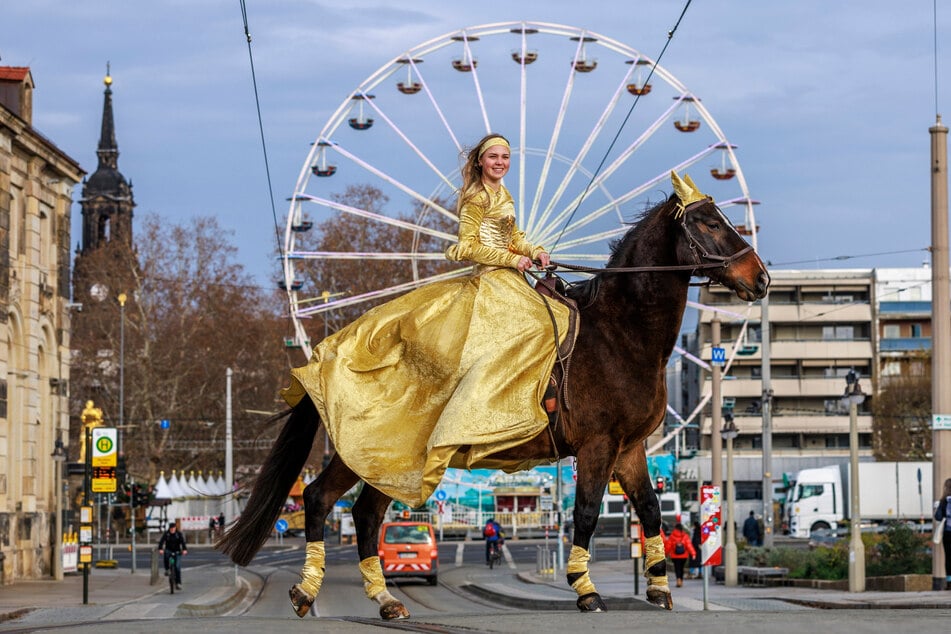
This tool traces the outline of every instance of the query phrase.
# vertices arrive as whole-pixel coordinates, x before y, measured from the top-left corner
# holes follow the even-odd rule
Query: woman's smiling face
[[[509,148],[503,145],[493,145],[486,150],[479,159],[482,169],[484,181],[491,185],[498,186],[503,178],[509,170],[510,166],[510,153]]]

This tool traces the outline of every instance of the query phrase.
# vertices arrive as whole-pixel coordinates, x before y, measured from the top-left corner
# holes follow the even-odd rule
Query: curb
[[[197,617],[218,616],[232,609],[243,600],[250,590],[250,583],[241,576],[237,576],[236,581],[236,590],[228,596],[218,601],[203,604],[183,603],[179,605],[175,613],[175,617]]]
[[[514,608],[538,611],[566,611],[579,612],[575,599],[554,599],[534,598],[500,593],[476,584],[463,584],[460,588],[494,604]],[[634,598],[606,597],[602,596],[609,611],[666,611],[643,600]]]

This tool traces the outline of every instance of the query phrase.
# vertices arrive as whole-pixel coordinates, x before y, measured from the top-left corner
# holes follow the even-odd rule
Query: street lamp
[[[865,400],[865,395],[860,386],[857,373],[851,369],[845,378],[847,384],[841,403],[849,407],[850,423],[850,496],[851,534],[849,552],[849,592],[865,592],[865,550],[861,537],[859,495],[858,450],[857,407]]]
[[[62,581],[64,576],[62,563],[63,549],[62,539],[63,535],[62,526],[62,493],[63,483],[62,466],[66,459],[66,452],[62,441],[58,434],[52,455],[54,463],[55,507],[55,515],[54,528],[55,532],[54,543],[53,576],[56,581]]]
[[[725,423],[720,433],[726,444],[727,484],[726,482],[727,500],[726,527],[726,542],[724,548],[724,557],[725,575],[724,582],[726,586],[736,586],[738,581],[737,560],[737,550],[735,536],[735,519],[733,457],[733,441],[738,435],[732,412],[727,411],[724,416]]]

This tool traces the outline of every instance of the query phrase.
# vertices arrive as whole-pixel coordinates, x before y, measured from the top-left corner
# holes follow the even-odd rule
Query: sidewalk
[[[715,583],[711,577],[708,585],[707,610],[799,610],[819,608],[826,609],[951,609],[951,591],[903,592],[870,591],[859,593],[837,590],[778,586],[772,587],[727,586]],[[527,609],[574,609],[577,596],[559,572],[554,579],[541,577],[532,570],[523,569],[487,582],[482,578],[462,586],[467,591],[486,600],[506,606]],[[630,610],[659,609],[645,601],[646,578],[640,577],[638,595],[634,595],[633,564],[629,561],[594,562],[590,566],[591,578],[610,610]],[[685,580],[683,588],[674,588],[674,576],[670,573],[674,611],[695,611],[704,609],[703,580]]]
[[[151,586],[152,574],[150,568],[138,569],[134,575],[129,569],[91,568],[88,580],[87,603],[83,604],[83,574],[67,574],[61,583],[53,580],[23,581],[0,587],[0,631],[6,626],[38,625],[54,623],[83,622],[91,620],[158,619],[188,616],[222,615],[236,607],[261,580],[243,571],[236,576],[234,568],[207,565],[187,568],[183,571],[183,589],[171,595],[166,577],[160,572],[156,584]]]

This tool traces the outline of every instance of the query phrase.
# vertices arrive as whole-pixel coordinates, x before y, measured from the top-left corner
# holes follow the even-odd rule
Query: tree
[[[154,483],[160,469],[211,470],[223,468],[224,456],[226,368],[233,368],[233,395],[235,463],[257,464],[278,430],[263,425],[264,417],[246,412],[282,410],[277,394],[286,381],[289,363],[281,342],[286,325],[279,294],[261,290],[235,260],[236,250],[229,241],[230,234],[212,218],[195,218],[186,225],[171,225],[155,217],[148,217],[139,233],[137,259],[129,272],[133,279],[125,308],[125,355],[119,359],[119,307],[112,299],[95,312],[86,315],[80,331],[97,335],[74,339],[75,357],[71,411],[78,412],[88,393],[95,393],[109,425],[118,421],[118,378],[120,366],[124,366],[124,420],[129,427],[123,435],[123,447],[131,474]],[[159,424],[163,418],[172,422],[166,430]]]
[[[920,369],[919,373],[905,372],[899,375],[887,377],[882,388],[873,401],[873,453],[878,461],[909,461],[930,459],[932,434],[931,430],[932,390],[930,359],[925,355],[908,366]]]

